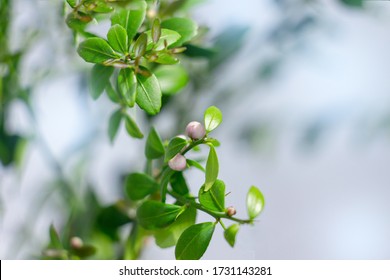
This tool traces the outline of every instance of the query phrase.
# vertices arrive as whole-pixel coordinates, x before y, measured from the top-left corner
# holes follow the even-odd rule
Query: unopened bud
[[[170,160],[169,160],[168,164],[171,169],[177,171],[183,171],[186,167],[187,164],[186,159],[184,156],[179,153],[175,156]]]
[[[76,236],[71,238],[70,243],[71,247],[75,249],[81,249],[79,248],[83,247],[83,242],[81,238]]]
[[[229,206],[226,210],[226,214],[231,217],[232,215],[233,217],[236,213],[236,210],[233,206]]]
[[[186,128],[186,133],[191,139],[195,140],[202,139],[206,134],[206,133],[205,129],[201,123],[194,121],[193,121],[189,123]]]

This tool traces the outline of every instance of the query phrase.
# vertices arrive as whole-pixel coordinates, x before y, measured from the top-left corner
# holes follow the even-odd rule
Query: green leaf
[[[133,49],[134,51],[134,56],[137,58],[141,57],[145,54],[146,50],[147,42],[147,35],[144,33],[142,33],[137,39],[135,42]]]
[[[78,53],[86,62],[97,63],[103,63],[108,60],[115,59],[119,57],[114,51],[108,43],[108,42],[101,38],[88,38],[79,45],[78,49]]]
[[[155,43],[157,43],[161,35],[161,30],[160,23],[159,19],[156,18],[153,23],[151,31],[152,35],[152,41]]]
[[[249,218],[252,220],[258,216],[262,210],[265,202],[263,194],[261,193],[259,189],[254,186],[252,186],[249,190],[247,196],[247,207]]]
[[[204,119],[205,127],[207,132],[210,132],[219,126],[222,121],[222,114],[220,110],[217,107],[213,106],[212,106],[207,109],[206,110],[204,114]]]
[[[126,212],[127,207],[122,200],[103,208],[98,212],[96,220],[96,226],[98,230],[102,232],[109,237],[113,241],[119,241],[119,237],[118,230],[121,226],[129,223],[132,221]]]
[[[230,226],[224,231],[224,236],[226,240],[232,248],[233,246],[234,248],[237,233],[239,229],[239,224],[234,224]]]
[[[63,249],[63,246],[61,242],[58,234],[53,224],[51,224],[50,227],[49,232],[50,238],[50,242],[49,247],[53,249]]]
[[[162,95],[160,87],[156,76],[152,74],[148,78],[138,73],[136,77],[137,79],[137,92],[136,101],[140,108],[147,112],[148,114],[153,115],[157,114],[161,108],[161,99]]]
[[[176,42],[181,38],[180,34],[175,31],[167,29],[161,29],[161,35],[157,43],[154,43],[153,40],[151,30],[146,31],[145,33],[147,36],[147,50],[151,50],[152,48],[157,51],[162,51],[165,47],[165,41],[167,46],[171,46],[171,45]]]
[[[160,51],[157,55],[157,57],[153,62],[161,64],[170,65],[177,64],[179,61],[179,59],[175,57],[175,56],[168,52]]]
[[[109,30],[107,34],[107,38],[109,43],[114,50],[123,54],[127,53],[128,49],[128,39],[126,31],[121,25],[115,24]]]
[[[201,258],[207,249],[212,237],[215,228],[215,224],[211,222],[206,222],[194,225],[193,225],[188,228],[183,232],[178,241],[175,250],[175,255],[177,260],[197,260]]]
[[[183,172],[176,172],[171,176],[170,181],[170,183],[172,187],[173,190],[178,194],[182,196],[189,194],[189,189],[185,179],[183,175]]]
[[[142,227],[149,230],[155,230],[153,229],[163,228],[173,223],[176,219],[182,212],[185,209],[181,206],[168,204],[156,201],[146,201],[137,209],[137,219]]]
[[[355,7],[355,8],[357,7],[361,7],[363,6],[363,2],[365,1],[362,0],[341,0],[339,1],[348,6]]]
[[[78,0],[66,0],[69,5],[73,8],[76,6],[76,1]]]
[[[90,91],[91,95],[94,100],[98,99],[101,95],[106,87],[107,83],[109,83],[109,80],[114,70],[113,67],[109,67],[98,64],[95,64],[91,72],[91,77],[89,81],[90,87]]]
[[[187,158],[187,163],[188,165],[196,168],[200,170],[201,171],[205,172],[205,168],[198,162],[194,160],[188,159]]]
[[[127,195],[130,199],[135,201],[138,200],[142,199],[158,190],[159,186],[159,184],[150,176],[144,173],[133,173],[129,175],[128,175],[125,180],[125,191]]]
[[[139,138],[139,139],[143,138],[143,135],[141,131],[136,123],[133,118],[126,114],[125,115],[125,126],[127,131],[129,135],[135,138]]]
[[[175,65],[173,66],[161,66],[156,69],[155,74],[159,82],[163,94],[168,95],[172,95],[178,92],[184,88],[187,84],[189,79],[188,75],[185,69],[180,65]]]
[[[177,242],[180,236],[183,232],[185,230],[189,227],[195,223],[196,217],[196,208],[190,207],[185,210],[171,225],[166,228],[158,230],[154,235],[156,243],[160,248],[167,248],[176,245]]]
[[[118,89],[121,95],[129,107],[133,107],[135,103],[136,97],[137,82],[136,77],[133,70],[128,68],[125,68],[120,70],[118,77],[117,83],[118,85]]]
[[[181,38],[173,44],[172,43],[172,47],[175,47],[180,46],[184,43],[190,40],[195,36],[196,36],[198,27],[196,23],[190,19],[186,18],[170,18],[166,20],[165,20],[161,23],[161,27],[164,28],[168,29],[173,30],[180,34]]]
[[[87,244],[85,245],[84,245],[80,248],[72,248],[72,254],[76,255],[77,256],[82,259],[84,259],[91,256],[95,254],[97,250],[95,249],[97,248],[91,245]]]
[[[161,157],[164,155],[165,151],[162,141],[158,133],[154,127],[151,127],[146,143],[145,150],[145,156],[149,159],[156,159]]]
[[[116,111],[110,116],[108,128],[108,132],[111,143],[113,142],[116,136],[119,129],[122,118],[122,113],[120,109]]]
[[[106,2],[105,0],[97,0],[93,1],[90,2],[92,2],[90,6],[89,7],[87,6],[89,10],[93,11],[97,13],[108,13],[112,11],[113,11],[113,7],[109,6]]]
[[[139,2],[137,2],[137,7],[131,8],[131,10],[121,10],[113,15],[111,18],[111,21],[112,25],[117,24],[121,25],[127,31],[128,39],[128,43],[130,44],[135,35],[136,35],[144,20],[146,11],[146,3],[143,1]]]
[[[107,83],[106,86],[105,90],[106,90],[107,95],[111,101],[115,103],[119,103],[120,101],[120,97],[119,95],[116,91],[111,84],[112,83]]]
[[[210,210],[219,212],[223,212],[225,209],[225,185],[223,181],[221,180],[216,180],[215,182],[209,191],[205,191],[205,186],[202,186],[199,191],[199,201],[201,205]]]
[[[218,158],[214,147],[210,145],[210,149],[208,157],[206,164],[205,181],[205,185],[204,189],[206,192],[212,187],[218,176],[219,168]]]
[[[183,138],[179,136],[175,136],[177,137],[172,138],[169,143],[165,154],[165,161],[169,161],[172,158],[184,148],[187,144],[187,139]]]

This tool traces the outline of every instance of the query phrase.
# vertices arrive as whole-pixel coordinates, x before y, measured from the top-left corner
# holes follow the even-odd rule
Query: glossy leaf
[[[125,69],[121,69],[118,75],[118,79],[117,81],[119,93],[120,93],[123,99],[129,107],[133,107],[135,103],[136,99],[137,80],[133,70],[128,68],[123,68]]]
[[[222,121],[222,114],[220,110],[217,107],[213,106],[212,106],[207,109],[206,110],[204,114],[204,120],[206,131],[209,132],[213,130],[219,126]]]
[[[157,54],[157,58],[153,61],[156,63],[167,65],[171,65],[176,64],[179,62],[179,59],[177,58],[172,54],[168,52],[167,52],[162,51]]]
[[[123,54],[127,53],[128,49],[128,39],[126,31],[121,25],[117,24],[114,24],[109,30],[107,34],[107,38],[109,43],[114,50]]]
[[[180,34],[181,38],[173,44],[172,43],[172,47],[180,46],[184,43],[189,41],[190,40],[195,36],[196,36],[198,27],[196,23],[190,19],[186,18],[170,18],[166,20],[165,20],[161,23],[161,27],[164,28],[168,29],[173,30]]]
[[[139,28],[140,28],[144,20],[146,11],[146,3],[143,1],[137,3],[137,7],[134,7],[129,10],[122,10],[116,13],[111,17],[111,21],[112,25],[118,24],[122,26],[127,31],[128,39],[129,44],[137,33]]]
[[[150,130],[146,143],[145,150],[145,156],[149,159],[156,159],[161,157],[164,155],[165,151],[162,141],[158,133],[154,127],[153,126]]]
[[[128,175],[125,180],[125,191],[127,195],[130,199],[135,201],[138,200],[142,199],[158,190],[159,186],[159,184],[150,176],[144,173],[133,173],[129,175]]]
[[[90,87],[90,92],[93,99],[95,100],[99,98],[103,92],[114,70],[113,67],[109,67],[98,64],[95,64],[91,72],[91,77],[89,81]]]
[[[221,180],[216,180],[215,182],[209,191],[205,191],[205,185],[200,188],[198,197],[201,204],[201,205],[210,210],[219,212],[223,212],[225,209],[225,185],[223,181]]]
[[[121,110],[117,110],[110,116],[108,128],[109,140],[110,138],[111,143],[113,142],[118,132],[122,118],[122,114]]]
[[[169,143],[166,152],[165,157],[165,161],[168,161],[181,151],[187,144],[188,143],[186,139],[179,136],[175,136],[177,137],[172,138]]]
[[[137,79],[137,92],[136,101],[140,108],[141,108],[149,114],[154,115],[160,111],[161,107],[161,101],[162,95],[160,87],[156,76],[152,74],[148,78],[138,73],[136,77]]]
[[[106,3],[108,1],[102,0],[95,0],[94,2],[89,5],[84,5],[88,8],[87,9],[97,13],[108,13],[113,11],[113,7],[112,7]],[[88,4],[87,1],[84,2],[87,4]]]
[[[147,42],[147,35],[144,33],[142,33],[137,39],[135,42],[133,49],[134,51],[134,56],[137,58],[141,57],[145,54],[146,50]]]
[[[155,43],[157,43],[160,38],[161,34],[161,28],[159,19],[156,18],[153,23],[151,31],[152,37],[152,41]]]
[[[171,176],[170,181],[170,183],[173,190],[178,194],[182,196],[189,194],[189,189],[186,181],[183,175],[183,172],[176,172]]]
[[[254,186],[252,186],[249,190],[247,196],[247,207],[249,218],[252,220],[258,216],[262,210],[264,206],[264,197],[260,190]]]
[[[79,45],[78,49],[78,53],[86,62],[97,63],[103,63],[108,60],[118,58],[118,56],[111,47],[108,42],[101,38],[88,38]]]
[[[189,227],[195,223],[196,217],[196,208],[190,207],[185,210],[171,225],[166,228],[159,230],[155,233],[155,240],[157,245],[161,248],[167,248],[176,245],[177,242],[180,236],[183,232],[185,230]]]
[[[196,168],[203,172],[205,172],[205,168],[198,162],[194,160],[188,159],[187,158],[187,163],[188,165]]]
[[[206,164],[205,181],[205,185],[204,189],[206,192],[212,187],[218,176],[219,168],[219,164],[217,154],[214,147],[210,145],[210,149],[208,157]]]
[[[139,139],[143,138],[143,134],[140,129],[136,123],[133,118],[126,114],[125,115],[125,126],[127,131],[129,135],[135,138],[139,138]]]
[[[234,224],[230,226],[224,231],[224,236],[226,240],[232,248],[233,246],[234,248],[237,232],[238,234],[239,228],[239,224]]]
[[[66,0],[69,5],[73,8],[76,6],[76,1],[78,0]]]
[[[165,43],[167,46],[171,46],[174,43],[178,41],[181,37],[180,34],[175,31],[167,29],[161,29],[161,33],[160,38],[157,43],[153,42],[151,30],[146,31],[145,33],[147,36],[147,50],[149,50],[153,48],[154,50],[159,51],[163,50],[165,47]]]
[[[197,224],[191,226],[184,231],[180,237],[177,243],[175,250],[175,255],[177,260],[197,260],[201,258],[207,249],[212,237],[215,228],[215,224],[211,222],[207,222],[203,223]]]
[[[162,203],[163,202],[153,201],[149,200],[144,202],[137,210],[137,219],[142,227],[146,229],[151,230],[165,227],[173,223],[176,219],[182,212],[184,210],[182,206],[175,205]]]
[[[161,90],[165,95],[173,95],[181,90],[187,85],[189,78],[187,73],[183,66],[179,65],[173,66],[161,66],[156,69],[155,74],[160,84]]]

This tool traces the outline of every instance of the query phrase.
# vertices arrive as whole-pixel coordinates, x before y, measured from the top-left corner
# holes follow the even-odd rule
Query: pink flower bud
[[[73,247],[75,249],[81,249],[79,248],[83,247],[83,243],[82,239],[76,236],[72,237],[70,241],[71,247]]]
[[[171,169],[177,171],[181,171],[185,169],[186,167],[187,162],[185,157],[179,153],[178,154],[174,156],[171,160],[169,160],[168,164]]]
[[[186,133],[191,139],[195,140],[202,139],[206,134],[206,133],[205,129],[201,123],[194,121],[193,121],[189,123],[186,128]]]
[[[229,206],[226,210],[226,214],[231,217],[232,216],[236,214],[236,210],[233,206]]]

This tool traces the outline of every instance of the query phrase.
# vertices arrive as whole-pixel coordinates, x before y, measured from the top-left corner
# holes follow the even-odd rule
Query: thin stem
[[[252,222],[253,221],[247,219],[247,220],[237,218],[229,216],[224,212],[221,212],[210,210],[206,208],[200,204],[191,200],[181,196],[172,191],[167,191],[168,194],[175,198],[180,202],[194,207],[199,210],[204,212],[212,216],[218,220],[223,219],[228,219],[237,222],[241,224],[251,224]]]

